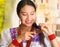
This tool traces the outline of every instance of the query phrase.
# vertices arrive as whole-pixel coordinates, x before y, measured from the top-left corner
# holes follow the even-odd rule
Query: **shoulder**
[[[3,29],[1,36],[1,47],[8,47],[8,46],[12,41],[10,30],[11,29],[15,29],[13,28],[9,28],[4,30]]]
[[[2,31],[1,37],[5,37],[3,38],[7,37],[5,38],[10,37],[11,37],[11,32],[9,31],[16,29],[17,29],[17,27],[15,28],[8,28]]]
[[[1,36],[2,41],[5,41],[3,40],[7,41],[12,40],[11,35],[10,29],[17,29],[15,28],[8,28],[4,30],[3,29]]]
[[[2,36],[5,35],[9,34],[10,32],[10,28],[6,29],[2,31]]]
[[[8,28],[3,30],[2,32],[3,34],[7,34],[11,32],[9,31],[16,30],[18,28],[16,27],[14,28]]]

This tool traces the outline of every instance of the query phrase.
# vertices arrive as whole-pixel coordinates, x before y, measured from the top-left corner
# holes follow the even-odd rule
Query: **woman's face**
[[[32,25],[36,20],[36,16],[35,15],[36,13],[34,7],[29,5],[25,5],[21,10],[19,16],[20,14],[21,24],[22,24],[26,26],[32,26]]]

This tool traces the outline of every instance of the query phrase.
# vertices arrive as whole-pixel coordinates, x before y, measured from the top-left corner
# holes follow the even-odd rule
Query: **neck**
[[[28,27],[22,24],[20,26],[22,31],[30,31],[31,30],[32,26]]]

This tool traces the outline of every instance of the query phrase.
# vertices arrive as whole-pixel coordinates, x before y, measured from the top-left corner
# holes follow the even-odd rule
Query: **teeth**
[[[26,22],[29,23],[31,22]]]
[[[31,21],[27,21],[27,23],[31,23]]]
[[[30,22],[32,21],[27,21]]]

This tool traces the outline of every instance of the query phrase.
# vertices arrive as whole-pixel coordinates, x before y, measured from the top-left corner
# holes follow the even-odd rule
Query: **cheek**
[[[36,16],[32,16],[32,18],[35,22],[36,20]]]
[[[21,17],[21,22],[23,22],[24,23],[26,19],[26,17]]]

